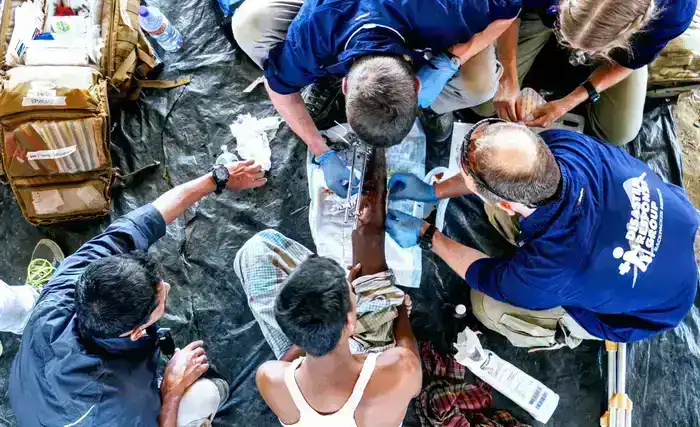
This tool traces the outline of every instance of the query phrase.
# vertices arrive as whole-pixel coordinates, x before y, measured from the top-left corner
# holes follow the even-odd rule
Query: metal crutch
[[[631,427],[632,423],[632,412],[633,404],[626,392],[627,349],[625,343],[614,343],[607,340],[605,344],[606,348],[608,363],[608,411],[601,417],[600,422],[601,427]]]

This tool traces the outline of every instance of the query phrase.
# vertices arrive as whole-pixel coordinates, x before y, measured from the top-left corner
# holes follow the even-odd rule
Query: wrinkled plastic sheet
[[[114,163],[128,172],[160,160],[162,168],[115,196],[111,218],[56,227],[33,227],[23,219],[8,187],[0,186],[0,275],[8,283],[22,283],[33,246],[42,237],[53,238],[69,254],[119,216],[154,199],[172,187],[201,175],[217,157],[220,145],[236,146],[228,127],[242,112],[265,118],[275,112],[261,87],[246,95],[241,91],[261,73],[249,61],[240,59],[217,24],[215,5],[186,0],[175,3],[155,2],[186,36],[183,51],[162,55],[167,65],[163,78],[192,76],[191,85],[166,91],[146,89],[142,101],[112,112]],[[163,326],[171,327],[178,346],[200,338],[206,342],[212,369],[231,383],[231,397],[213,424],[217,426],[278,426],[278,421],[260,398],[253,379],[257,366],[274,357],[254,320],[232,268],[235,253],[255,232],[272,227],[314,250],[308,223],[308,194],[305,169],[306,148],[284,125],[272,142],[272,165],[267,186],[259,190],[204,198],[168,228],[167,235],[151,249],[153,254],[162,264],[164,278],[173,285]],[[679,328],[654,339],[630,346],[628,389],[634,403],[635,426],[700,426],[700,315],[696,307]],[[605,372],[601,370],[600,343],[588,342],[576,349],[531,354],[510,346],[503,337],[486,332],[483,344],[549,386],[561,396],[561,403],[549,426],[597,426],[605,398]],[[424,255],[422,288],[408,291],[414,298],[413,326],[419,340],[431,340],[444,352],[449,352],[456,333],[474,319],[452,319],[453,304],[468,303],[468,287],[437,256]],[[680,152],[668,106],[648,113],[641,136],[631,145],[632,151],[677,183]],[[506,255],[511,250],[485,220],[481,204],[471,197],[450,202],[445,231],[456,239],[495,256]],[[0,334],[6,352],[0,357],[0,426],[16,426],[7,398],[7,377],[20,340],[11,334]],[[426,171],[447,163],[449,145],[428,146]],[[537,425],[524,412],[496,392],[495,406],[510,409],[523,419]],[[405,425],[418,425],[410,408]]]

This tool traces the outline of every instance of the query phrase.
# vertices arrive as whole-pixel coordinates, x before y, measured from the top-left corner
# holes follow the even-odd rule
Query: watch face
[[[229,175],[228,170],[224,167],[215,167],[213,173],[214,171],[215,180],[218,182],[223,182],[227,181]]]
[[[458,68],[461,67],[461,62],[459,58],[459,57],[454,56],[456,57],[452,57],[451,60],[454,66]]]

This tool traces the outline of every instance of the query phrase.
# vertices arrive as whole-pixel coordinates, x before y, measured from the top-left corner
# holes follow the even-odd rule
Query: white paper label
[[[44,150],[38,151],[28,152],[26,156],[28,160],[37,160],[58,159],[62,158],[67,157],[76,152],[76,146],[71,146],[65,148],[49,150]]]
[[[50,81],[45,81],[39,80],[37,81],[32,81],[30,84],[30,94],[34,92],[39,92],[44,91],[53,90],[53,96],[56,96],[55,90],[57,86],[54,82]]]
[[[66,97],[60,96],[37,97],[33,96],[27,96],[23,98],[22,107],[31,106],[66,106]]]
[[[47,191],[33,192],[32,193],[33,206],[37,214],[42,215],[58,212],[59,208],[65,204],[58,190],[45,190]]]
[[[97,189],[92,186],[88,186],[80,188],[76,191],[76,195],[84,202],[87,207],[92,207],[94,203],[93,202],[102,200],[102,196]]]

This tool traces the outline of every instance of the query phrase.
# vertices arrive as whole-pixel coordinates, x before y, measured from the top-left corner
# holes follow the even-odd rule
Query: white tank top
[[[300,419],[296,424],[290,425],[286,425],[282,423],[282,426],[289,427],[324,427],[328,426],[339,427],[357,427],[354,417],[354,413],[362,398],[365,389],[375,368],[377,359],[380,353],[372,353],[367,356],[361,372],[356,384],[350,397],[343,407],[338,411],[329,415],[322,415],[315,411],[306,401],[295,379],[295,371],[301,364],[305,358],[301,357],[295,360],[288,368],[285,374],[285,383],[296,406],[300,413]]]

